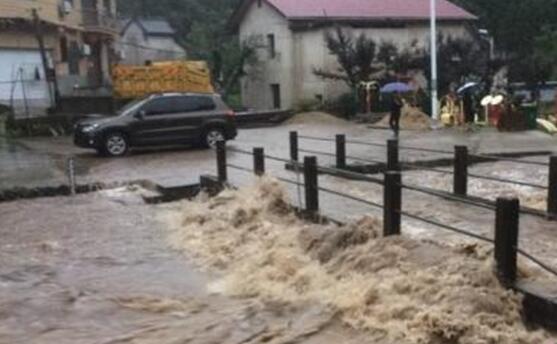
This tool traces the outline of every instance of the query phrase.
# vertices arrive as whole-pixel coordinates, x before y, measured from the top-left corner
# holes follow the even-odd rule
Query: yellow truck
[[[149,66],[137,66],[117,65],[113,66],[112,73],[113,79],[114,97],[118,99],[138,99],[153,93],[176,92],[213,93],[214,89],[211,83],[210,71],[205,61],[169,61],[167,62],[155,62]]]

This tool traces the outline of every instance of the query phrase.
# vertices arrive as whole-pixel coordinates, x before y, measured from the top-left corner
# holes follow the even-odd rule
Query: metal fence
[[[394,161],[387,162],[388,168],[383,179],[370,177],[364,174],[332,167],[319,166],[316,156],[306,156],[301,163],[298,155],[297,135],[291,134],[291,152],[293,156],[289,159],[266,155],[263,148],[258,147],[250,151],[227,147],[225,142],[219,142],[217,149],[217,180],[224,185],[228,183],[228,168],[260,176],[265,174],[265,160],[271,160],[281,162],[303,172],[303,181],[296,181],[284,178],[278,178],[283,182],[291,184],[303,190],[305,201],[304,214],[314,218],[320,218],[319,194],[324,193],[363,204],[374,208],[383,210],[383,236],[401,235],[402,218],[410,219],[494,245],[495,258],[497,275],[502,283],[510,288],[514,287],[517,277],[517,255],[522,256],[550,274],[557,276],[557,270],[519,247],[519,233],[520,201],[515,198],[498,198],[493,207],[483,207],[495,211],[495,218],[494,239],[448,224],[405,211],[403,207],[402,188],[426,193],[433,196],[446,197],[438,191],[404,184],[401,179],[401,173]],[[378,184],[383,186],[383,204],[376,203],[344,192],[323,187],[319,185],[319,171],[342,174],[348,174],[352,177],[357,177],[362,180]],[[250,167],[227,163],[227,151],[252,156],[254,165]],[[455,196],[452,200],[464,204],[479,206],[477,203]],[[389,155],[391,159],[395,158],[395,154],[392,150]],[[391,143],[387,145],[392,149],[396,146]]]

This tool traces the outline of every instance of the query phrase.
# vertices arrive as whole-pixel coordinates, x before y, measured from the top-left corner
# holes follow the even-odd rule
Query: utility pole
[[[438,96],[438,75],[437,64],[437,34],[436,11],[436,0],[430,0],[430,27],[431,45],[430,49],[431,59],[431,95],[432,113],[432,117],[435,121],[439,119],[437,104]]]
[[[51,104],[55,106],[57,105],[58,86],[55,74],[53,78],[54,90],[54,95],[50,85],[49,76],[51,75],[50,70],[44,42],[42,25],[36,8],[32,8],[32,14],[35,33],[38,44],[45,76],[45,80],[47,83]]]

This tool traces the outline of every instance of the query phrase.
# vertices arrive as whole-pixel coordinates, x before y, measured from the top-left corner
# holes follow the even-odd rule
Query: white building
[[[422,47],[427,47],[429,40],[429,0],[244,0],[234,14],[231,20],[232,27],[239,35],[241,43],[255,38],[258,42],[264,42],[265,49],[260,49],[258,65],[251,68],[242,82],[242,95],[245,106],[255,108],[292,108],[301,102],[332,98],[349,90],[343,81],[324,80],[314,74],[314,69],[331,70],[338,69],[336,58],[330,54],[324,40],[325,32],[338,25],[355,36],[363,33],[377,42],[388,41],[402,48],[406,47],[415,42]],[[438,0],[438,8],[439,32],[446,36],[459,37],[468,36],[470,28],[476,17],[446,0]]]
[[[130,19],[125,23],[121,33],[121,38],[119,44],[119,50],[121,54],[121,59],[120,63],[132,65],[143,65],[149,61],[161,61],[185,59],[187,55],[185,49],[176,42],[176,32],[166,20]]]
[[[16,117],[34,117],[46,115],[48,108],[55,107],[56,94],[61,98],[69,98],[77,96],[82,89],[89,91],[92,96],[108,95],[111,83],[110,66],[113,62],[113,44],[118,36],[118,24],[116,19],[117,5],[115,0],[74,0],[42,1],[0,0],[0,104],[13,110]],[[37,23],[41,23],[38,30],[43,39],[46,62],[44,64],[37,37]],[[37,21],[33,18],[33,10],[36,10]]]

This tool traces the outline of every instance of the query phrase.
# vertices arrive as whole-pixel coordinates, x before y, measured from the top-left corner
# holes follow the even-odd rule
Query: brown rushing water
[[[279,343],[378,343],[375,339],[345,328],[326,307],[313,304],[290,305],[286,304],[264,304],[257,300],[235,299],[207,293],[207,283],[214,277],[197,271],[179,254],[172,251],[167,245],[164,224],[157,220],[159,212],[174,205],[150,206],[144,204],[137,192],[122,189],[68,198],[49,198],[0,204],[0,344],[54,344],[179,343],[259,343],[263,341]]]

